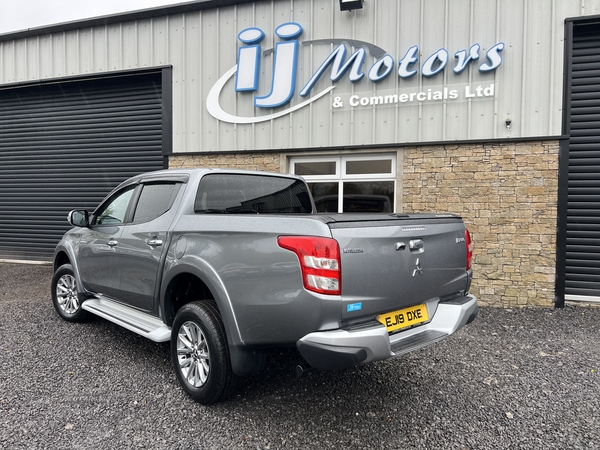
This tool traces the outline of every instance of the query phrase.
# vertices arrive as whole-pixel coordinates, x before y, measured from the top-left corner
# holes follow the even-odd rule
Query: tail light
[[[334,295],[340,295],[341,291],[341,266],[339,245],[336,240],[330,238],[326,238],[306,236],[280,236],[278,239],[278,245],[283,248],[292,251],[298,256],[302,272],[303,282],[305,289],[318,293]]]
[[[469,271],[472,267],[473,245],[470,232],[467,230],[465,230],[465,238],[467,254],[466,269]]]

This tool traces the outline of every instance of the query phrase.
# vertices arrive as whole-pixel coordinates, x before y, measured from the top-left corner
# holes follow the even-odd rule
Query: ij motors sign
[[[442,48],[424,58],[420,58],[418,45],[413,45],[397,60],[383,49],[367,42],[343,39],[328,39],[302,42],[302,48],[312,45],[334,45],[334,49],[322,62],[310,78],[299,85],[297,77],[301,48],[300,41],[303,31],[301,24],[289,22],[278,26],[274,32],[280,40],[273,49],[262,51],[261,42],[265,37],[265,32],[258,28],[246,28],[237,35],[240,43],[236,65],[223,74],[210,90],[206,103],[207,109],[212,116],[223,122],[242,124],[258,123],[284,116],[315,102],[329,102],[333,110],[340,109],[370,107],[419,102],[451,101],[463,98],[495,97],[495,84],[466,85],[460,89],[442,85],[424,90],[382,89],[377,94],[369,95],[348,94],[335,95],[336,84],[346,76],[351,83],[368,82],[380,85],[394,75],[403,81],[418,76],[430,78],[448,71],[457,76],[470,66],[475,66],[480,73],[492,72],[502,64],[501,54],[505,46],[502,42],[496,43],[483,53],[479,44],[455,51],[451,61],[449,50]],[[233,115],[220,101],[220,94],[227,87],[237,91],[238,101],[252,102],[256,111],[263,111],[251,117]],[[262,59],[274,51],[274,59],[270,91],[263,96],[258,92],[260,70]],[[314,92],[316,84],[328,73],[331,83],[319,92]],[[350,55],[348,47],[356,49]],[[295,95],[299,97],[298,101],[293,101]],[[234,83],[229,82],[235,75]],[[264,114],[265,109],[271,113]]]

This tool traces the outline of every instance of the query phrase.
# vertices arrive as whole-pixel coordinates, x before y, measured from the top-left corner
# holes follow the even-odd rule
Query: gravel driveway
[[[600,308],[570,306],[562,310],[539,309],[505,310],[483,308],[477,320],[445,341],[407,356],[338,372],[316,372],[297,380],[292,369],[301,360],[293,349],[270,351],[266,370],[247,379],[240,391],[229,401],[209,407],[194,403],[181,392],[171,367],[168,344],[157,344],[101,319],[84,324],[64,323],[52,309],[49,291],[51,266],[0,264],[0,449],[120,448],[257,449],[351,448],[356,449],[546,449],[600,449]]]

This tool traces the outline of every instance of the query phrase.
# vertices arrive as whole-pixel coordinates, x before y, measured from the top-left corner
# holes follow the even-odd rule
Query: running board
[[[165,342],[170,340],[171,336],[171,328],[167,326],[159,319],[153,316],[135,309],[111,300],[103,298],[92,298],[83,302],[82,309],[90,312],[147,338],[155,342]]]

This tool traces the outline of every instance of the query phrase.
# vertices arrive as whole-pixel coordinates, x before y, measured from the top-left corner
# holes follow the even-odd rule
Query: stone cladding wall
[[[559,143],[555,141],[508,144],[455,145],[404,148],[403,201],[404,212],[451,212],[463,217],[473,237],[474,247],[474,280],[471,292],[478,296],[482,305],[505,307],[553,306],[555,282]]]
[[[169,158],[169,168],[194,168],[199,167],[214,168],[256,170],[280,173],[280,157],[279,153],[236,153],[238,154],[204,155],[194,155],[178,154],[174,155]]]

